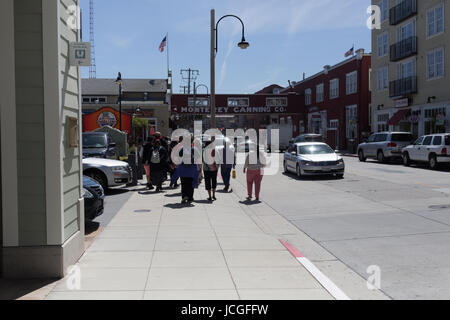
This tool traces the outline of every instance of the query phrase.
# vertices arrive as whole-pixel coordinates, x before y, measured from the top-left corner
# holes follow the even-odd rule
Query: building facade
[[[288,117],[296,116],[298,101],[298,97],[295,93],[277,94],[271,92],[263,94],[220,94],[216,95],[216,118],[218,127],[227,129],[248,128],[261,129],[266,128],[268,124],[278,123],[280,115]],[[210,99],[208,95],[196,95],[198,96],[180,94],[172,95],[171,103],[172,107],[172,120],[176,128],[193,129],[194,120],[203,121],[203,126],[206,130],[210,125]]]
[[[373,127],[376,132],[391,130],[411,132],[417,137],[425,134],[450,132],[450,92],[449,88],[450,60],[450,33],[447,29],[450,24],[450,10],[448,1],[440,0],[373,0],[371,4],[380,6],[381,12],[381,29],[373,29],[372,34],[373,57],[372,62],[372,98],[373,112],[372,121]]]
[[[295,111],[295,115],[290,118],[290,116],[280,115],[280,123],[287,123],[292,122],[297,129],[296,134],[307,133],[313,133],[322,134],[329,145],[337,149],[343,150],[352,149],[360,142],[362,137],[367,136],[371,131],[369,118],[371,101],[370,86],[371,54],[365,54],[361,48],[356,55],[334,66],[325,65],[324,70],[299,82],[292,83],[290,88],[285,89],[282,93],[293,92],[299,96]]]
[[[122,113],[129,119],[135,117],[144,118],[149,121],[149,132],[154,132],[158,131],[165,136],[169,134],[170,94],[170,79],[123,79],[122,88]],[[112,127],[120,129],[120,120],[118,116],[115,116],[120,109],[119,100],[119,85],[115,83],[115,79],[82,79],[82,102],[83,114],[87,115],[99,112],[99,118],[95,123],[100,127],[109,123],[113,123]],[[129,120],[123,120],[122,130],[127,131],[132,131],[132,125]],[[106,113],[108,114],[108,121],[102,121]],[[110,108],[116,111],[117,112],[111,112]],[[86,131],[92,130],[86,127]]]
[[[66,273],[69,266],[75,263],[84,252],[84,203],[82,197],[82,162],[80,148],[81,100],[80,68],[71,66],[69,62],[69,43],[80,41],[80,32],[68,22],[70,7],[78,5],[78,0],[1,0],[0,5],[0,39],[2,44],[0,64],[2,74],[0,81],[1,186],[0,253],[1,276],[10,278],[61,277]]]

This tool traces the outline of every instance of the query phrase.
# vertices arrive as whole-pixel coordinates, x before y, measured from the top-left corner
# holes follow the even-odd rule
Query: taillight
[[[388,142],[388,147],[391,148],[397,147],[397,144],[392,142],[390,142],[389,144]]]
[[[443,148],[442,151],[442,155],[447,155],[447,148]]]

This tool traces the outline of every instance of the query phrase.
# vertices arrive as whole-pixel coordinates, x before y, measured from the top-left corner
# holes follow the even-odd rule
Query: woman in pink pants
[[[247,200],[250,201],[252,200],[253,192],[253,183],[255,186],[255,191],[256,201],[259,201],[261,187],[261,183],[263,178],[263,169],[265,166],[265,159],[263,155],[259,152],[250,152],[247,156],[246,161],[244,167],[244,174],[247,173],[247,185],[248,195]]]

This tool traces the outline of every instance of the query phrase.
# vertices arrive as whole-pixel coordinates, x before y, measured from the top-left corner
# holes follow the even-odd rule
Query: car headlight
[[[88,190],[84,188],[82,190],[82,194],[83,198],[91,199],[94,198],[93,194]]]
[[[122,171],[123,173],[123,171],[127,172],[127,167],[121,166],[117,166],[119,167],[113,167],[110,169],[114,172],[118,172]]]
[[[301,163],[302,165],[309,166],[313,165],[314,163],[310,161],[306,161],[302,160]]]
[[[343,159],[339,159],[337,163],[339,165],[340,165],[344,164],[344,160]]]

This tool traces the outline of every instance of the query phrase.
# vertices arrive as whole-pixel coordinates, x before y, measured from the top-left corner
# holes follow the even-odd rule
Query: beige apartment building
[[[446,0],[373,0],[371,4],[380,6],[381,12],[381,29],[373,29],[372,34],[372,46],[373,50],[371,83],[372,89],[372,131],[377,132],[391,130],[412,132],[416,136],[434,133],[450,132],[450,1]]]

